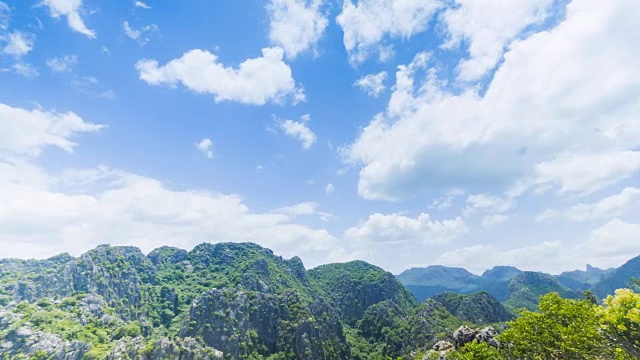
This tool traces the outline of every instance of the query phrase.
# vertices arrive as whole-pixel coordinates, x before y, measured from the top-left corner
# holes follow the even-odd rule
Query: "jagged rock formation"
[[[438,352],[448,352],[447,341],[458,346],[470,339],[494,344],[495,329],[467,330],[462,325],[501,322],[512,318],[496,300],[503,301],[511,308],[535,307],[540,295],[554,291],[565,297],[576,297],[580,294],[563,285],[559,278],[543,273],[524,272],[508,267],[497,267],[478,277],[461,269],[430,267],[431,276],[415,269],[398,279],[426,281],[430,290],[453,287],[465,292],[484,287],[488,291],[470,295],[442,294],[419,303],[392,274],[362,261],[326,265],[307,271],[299,258],[284,259],[255,244],[222,243],[210,244],[204,243],[189,251],[163,246],[145,255],[137,248],[100,246],[76,258],[63,254],[44,260],[0,259],[0,359],[44,359],[138,359],[142,360],[173,359],[180,360],[213,359],[281,360],[410,358],[435,346]],[[593,287],[600,295],[638,275],[638,258],[609,273]],[[580,273],[564,273],[564,278],[579,282]],[[588,272],[602,274],[600,270],[591,268]]]
[[[314,285],[322,290],[338,310],[341,318],[350,326],[354,326],[358,319],[362,318],[366,310],[371,306],[384,301],[389,301],[398,306],[401,311],[406,312],[418,305],[417,301],[413,297],[393,275],[380,268],[362,261],[353,261],[347,263],[322,265],[309,271],[309,276]]]
[[[436,295],[434,299],[442,304],[449,312],[462,320],[477,324],[488,324],[508,321],[513,319],[514,317],[505,307],[487,292],[481,292],[474,294],[467,295],[455,294],[449,292]]]

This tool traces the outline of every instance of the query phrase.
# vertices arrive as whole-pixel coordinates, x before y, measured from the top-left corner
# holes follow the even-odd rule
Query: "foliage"
[[[566,298],[580,298],[582,293],[572,290],[561,284],[558,280],[547,274],[536,272],[532,272],[526,271],[512,279],[509,285],[509,295],[507,299],[504,303],[506,307],[512,310],[526,309],[534,312],[539,303],[540,296],[551,293],[557,293]]]
[[[501,342],[507,346],[510,356],[520,359],[595,359],[606,355],[613,359],[614,350],[607,339],[599,330],[599,322],[594,305],[586,300],[563,299],[556,292],[540,297],[539,312],[522,311],[517,319],[508,323],[508,327],[500,336]]]
[[[443,305],[449,312],[462,320],[477,324],[487,324],[507,321],[513,319],[514,316],[508,312],[506,308],[487,292],[483,292],[467,295],[457,294],[449,292],[438,294],[433,298]]]
[[[461,349],[459,351],[451,352],[447,357],[448,360],[499,360],[506,358],[504,353],[498,349],[490,346],[485,343],[472,342],[467,344]]]
[[[348,263],[323,265],[308,271],[311,283],[318,288],[331,302],[338,310],[341,317],[348,325],[355,326],[357,321],[361,318],[369,306],[385,301],[392,301],[402,312],[407,312],[416,307],[417,301],[392,274],[380,268],[362,261],[353,261]]]
[[[608,296],[604,301],[603,306],[597,308],[598,315],[606,333],[610,340],[621,347],[630,354],[637,358],[640,358],[640,294],[635,293],[629,289],[617,289],[614,296]]]

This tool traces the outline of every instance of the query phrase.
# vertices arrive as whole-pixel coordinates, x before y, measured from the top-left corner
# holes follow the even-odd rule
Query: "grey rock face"
[[[176,339],[172,341],[167,338],[158,339],[149,349],[145,348],[144,340],[140,337],[132,338],[128,338],[119,340],[115,347],[107,357],[106,360],[136,359],[137,360],[222,360],[224,354],[220,351],[202,345],[192,338]]]
[[[7,356],[12,359],[16,354],[25,354],[29,358],[36,355],[36,353],[46,353],[50,359],[57,360],[79,360],[84,359],[84,355],[90,350],[91,346],[81,341],[64,342],[58,335],[31,330],[27,327],[21,327],[12,332],[6,337],[6,341],[0,348],[0,357]]]
[[[495,338],[498,336],[498,332],[492,327],[487,327],[480,329],[473,329],[467,326],[462,326],[453,333],[453,337],[456,347],[459,348],[472,341],[481,342],[487,343],[489,345],[498,348],[501,346],[500,342]]]
[[[202,338],[205,344],[221,351],[233,358],[237,358],[245,353],[244,347],[260,348],[263,356],[275,353],[277,349],[289,348],[300,359],[310,360],[331,358],[338,359],[346,359],[350,356],[340,323],[331,315],[329,307],[320,300],[308,306],[296,292],[291,290],[279,295],[256,292],[236,288],[228,290],[212,289],[195,301],[191,308],[188,318],[180,332],[179,337],[195,337]],[[337,341],[334,347],[338,349],[338,354],[325,354],[323,342]]]

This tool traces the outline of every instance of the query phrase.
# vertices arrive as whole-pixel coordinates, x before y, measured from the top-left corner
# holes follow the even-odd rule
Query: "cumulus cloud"
[[[270,17],[270,25],[269,34],[270,40],[274,45],[282,47],[289,58],[295,58],[297,55],[306,51],[315,49],[317,43],[322,36],[328,24],[328,20],[321,10],[322,1],[318,0],[270,0],[266,7]]]
[[[463,0],[456,0],[455,5],[442,13],[441,18],[447,29],[448,40],[442,47],[451,48],[458,46],[463,42],[468,43],[469,58],[461,61],[458,66],[458,79],[465,81],[472,81],[477,80],[496,65],[503,53],[506,46],[521,34],[523,30],[532,25],[543,21],[548,14],[548,8],[553,4],[553,0],[501,1],[497,0],[485,1]]]
[[[287,135],[294,138],[298,140],[302,143],[303,149],[308,150],[316,142],[317,138],[315,134],[307,125],[310,120],[310,115],[305,113],[300,119],[300,121],[286,120],[280,120],[278,124],[280,129]]]
[[[446,244],[455,239],[467,233],[468,229],[462,218],[459,217],[452,220],[436,221],[432,220],[429,214],[423,213],[414,218],[395,213],[387,215],[379,213],[375,213],[369,216],[367,220],[358,226],[349,228],[345,232],[345,237],[357,243],[373,245],[380,244],[416,245],[423,244]]]
[[[152,35],[158,31],[158,26],[154,24],[147,25],[138,30],[131,27],[128,21],[123,21],[123,30],[126,36],[132,39],[137,41],[141,45],[145,45],[150,40]]]
[[[282,214],[293,217],[313,215],[319,217],[323,221],[328,221],[336,217],[329,213],[320,211],[318,210],[319,204],[315,202],[303,202],[290,206],[282,207],[275,210],[274,213]]]
[[[558,241],[548,241],[535,245],[518,248],[506,249],[493,245],[475,245],[446,252],[440,256],[436,262],[440,264],[452,266],[464,266],[470,270],[477,273],[497,265],[512,265],[524,270],[541,271],[546,271],[554,273],[582,268],[587,264],[603,268],[616,267],[621,265],[633,255],[640,253],[640,242],[637,241],[640,236],[640,225],[626,222],[619,219],[612,219],[603,225],[591,231],[589,237],[586,241],[575,244],[565,243]]]
[[[564,210],[551,209],[544,212],[537,216],[536,220],[540,222],[550,222],[556,220],[566,220],[579,222],[597,219],[617,217],[627,209],[635,205],[640,205],[640,188],[632,187],[627,187],[617,194],[611,195],[593,203],[580,203],[572,206]]]
[[[51,146],[59,148],[66,152],[71,153],[76,144],[72,139],[78,134],[94,132],[104,129],[104,125],[89,123],[73,112],[60,113],[56,112],[48,112],[36,109],[28,110],[9,106],[5,104],[0,104],[0,156],[24,156],[31,157],[38,156],[45,147]]]
[[[96,33],[88,28],[79,14],[83,11],[83,0],[43,0],[40,4],[45,6],[49,9],[50,15],[54,18],[66,17],[69,27],[74,31],[84,35],[90,38],[96,38]]]
[[[282,48],[263,48],[261,57],[249,59],[240,64],[238,68],[227,67],[218,62],[218,57],[210,52],[198,49],[186,52],[182,57],[172,60],[164,65],[160,66],[157,60],[144,59],[137,62],[136,66],[140,79],[152,85],[166,85],[174,87],[180,84],[197,93],[213,94],[216,102],[225,101],[235,101],[247,104],[262,105],[268,102],[281,103],[285,98],[290,97],[294,103],[304,100],[304,94],[301,87],[296,86],[290,67],[282,61],[284,53]]]
[[[387,77],[386,71],[384,71],[374,74],[369,74],[364,76],[356,81],[354,85],[358,86],[359,88],[370,96],[377,97],[384,91],[386,87],[384,83]]]
[[[3,40],[7,43],[3,49],[3,53],[17,57],[21,57],[32,51],[35,41],[35,35],[18,31],[10,33],[5,37],[0,37],[0,40]]]
[[[145,3],[141,1],[136,1],[134,5],[136,8],[151,9],[151,7]]]
[[[76,65],[78,61],[78,57],[75,55],[66,55],[62,57],[56,57],[47,59],[46,63],[53,73],[54,72],[60,73],[67,72],[71,72]]]
[[[212,150],[213,144],[212,140],[208,138],[205,138],[195,144],[198,151],[200,151],[203,155],[209,159],[213,159],[213,152]]]
[[[67,251],[78,254],[102,243],[139,246],[145,251],[167,244],[188,248],[202,242],[237,241],[253,241],[273,249],[284,256],[301,255],[311,265],[316,265],[330,252],[338,248],[337,240],[325,230],[296,224],[293,218],[311,212],[323,217],[314,204],[304,204],[290,207],[288,211],[252,212],[239,196],[192,189],[173,188],[159,180],[104,166],[66,170],[58,174],[50,173],[33,164],[31,159],[52,146],[71,153],[75,146],[74,138],[83,133],[99,131],[102,126],[88,122],[72,112],[62,113],[17,108],[2,104],[0,108],[0,196],[2,203],[0,210],[0,245],[4,249],[2,257],[44,257]]]
[[[386,40],[397,38],[408,38],[425,30],[433,13],[442,6],[442,2],[434,0],[357,0],[355,4],[350,0],[344,0],[341,13],[335,19],[344,31],[343,43],[349,55],[349,59],[352,64],[358,64],[364,61],[373,53],[377,52],[379,56],[390,51],[389,45],[381,43]]]
[[[640,123],[636,120],[640,107],[640,68],[632,65],[640,55],[640,25],[631,14],[640,12],[640,2],[629,0],[603,3],[591,0],[575,0],[567,5],[566,19],[551,30],[539,32],[511,44],[485,93],[473,85],[455,94],[449,92],[425,53],[418,54],[412,63],[398,68],[395,88],[385,112],[375,116],[353,143],[342,149],[345,161],[360,167],[358,191],[363,198],[399,200],[426,190],[439,191],[447,188],[472,186],[478,189],[497,191],[513,188],[512,194],[521,194],[528,190],[586,194],[628,178],[640,170]]]

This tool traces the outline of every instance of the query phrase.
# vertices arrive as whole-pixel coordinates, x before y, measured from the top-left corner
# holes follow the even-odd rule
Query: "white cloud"
[[[87,187],[98,187],[99,191],[77,195],[78,187],[74,185],[74,193],[54,191],[49,187],[37,188],[33,186],[9,181],[3,181],[0,191],[4,206],[0,210],[0,245],[8,249],[2,255],[9,257],[43,257],[66,251],[78,254],[102,243],[139,246],[146,252],[156,247],[169,244],[189,249],[200,242],[240,241],[252,241],[268,247],[285,256],[299,255],[313,263],[322,258],[322,253],[332,250],[336,245],[336,240],[327,232],[292,223],[289,215],[270,213],[252,213],[237,195],[226,195],[189,189],[181,190],[171,189],[158,180],[121,171],[102,168],[101,182],[89,183]],[[56,182],[57,178],[45,178],[43,183]]]
[[[362,63],[372,52],[389,53],[389,45],[382,45],[382,41],[394,38],[402,38],[406,39],[416,34],[426,30],[429,20],[437,9],[443,5],[440,1],[430,0],[357,0],[356,5],[350,0],[344,0],[342,11],[336,18],[337,23],[342,27],[344,34],[343,43],[349,55],[349,59],[352,64]]]
[[[335,190],[334,184],[328,183],[325,188],[325,194],[327,195],[332,194]]]
[[[135,5],[136,8],[151,9],[151,7],[145,3],[141,1],[136,1],[134,5]]]
[[[0,105],[0,213],[0,247],[4,248],[2,256],[23,258],[44,257],[67,251],[76,255],[102,243],[139,246],[145,251],[167,244],[188,248],[202,242],[237,241],[253,241],[270,248],[284,256],[301,255],[311,265],[316,265],[330,252],[339,247],[337,240],[326,231],[297,224],[292,219],[302,214],[313,212],[322,218],[328,215],[317,211],[315,206],[303,205],[291,207],[289,212],[251,212],[238,195],[228,195],[194,189],[173,189],[159,180],[103,166],[80,169],[68,169],[59,174],[51,174],[28,162],[47,148],[56,147],[70,153],[75,145],[74,138],[81,133],[98,131],[102,126],[86,122],[76,114],[28,110]]]
[[[585,263],[571,262],[566,262],[561,251],[563,246],[561,242],[545,242],[533,246],[511,249],[506,249],[492,245],[474,245],[446,252],[439,257],[435,263],[448,266],[460,266],[477,274],[481,274],[485,270],[497,265],[508,265],[517,267],[523,270],[538,271],[552,271],[561,272],[567,270],[572,270],[579,267],[583,267]],[[541,266],[547,266],[543,270]]]
[[[5,72],[12,72],[20,75],[30,79],[36,78],[39,74],[38,70],[31,65],[30,63],[19,62],[14,64],[8,68],[4,68],[0,71]]]
[[[512,208],[513,204],[512,199],[499,197],[483,193],[481,194],[470,195],[467,199],[467,206],[464,210],[465,213],[470,214],[475,212],[479,210],[486,212],[502,213]]]
[[[491,215],[487,215],[483,216],[481,224],[483,228],[488,229],[492,228],[497,225],[503,223],[509,219],[509,215],[497,214],[489,214]]]
[[[575,244],[564,243],[559,241],[550,241],[535,245],[512,249],[507,249],[493,245],[476,245],[462,248],[447,252],[441,255],[435,263],[452,266],[463,266],[473,272],[480,273],[484,270],[497,265],[512,265],[524,270],[543,271],[555,273],[582,268],[587,264],[602,268],[616,267],[621,265],[631,257],[640,253],[640,225],[625,222],[618,219],[614,219],[599,227],[592,230],[587,241]]]
[[[51,58],[46,61],[47,66],[51,69],[51,71],[60,73],[65,72],[71,72],[76,65],[78,61],[78,57],[75,55],[66,55],[62,57],[57,57]]]
[[[640,24],[632,14],[640,12],[640,2],[629,0],[604,3],[592,0],[573,0],[567,7],[566,19],[553,29],[537,33],[511,44],[484,95],[473,85],[456,94],[450,93],[435,69],[429,67],[429,54],[419,54],[412,64],[398,68],[395,89],[385,113],[376,116],[352,144],[342,149],[345,161],[361,167],[357,192],[364,198],[398,200],[426,190],[437,191],[453,187],[465,189],[469,184],[484,191],[494,191],[520,184],[520,193],[532,187],[539,192],[543,186],[553,190],[583,194],[611,185],[636,173],[640,167],[640,122],[636,121],[640,108],[640,67],[632,65],[640,56]]]
[[[197,149],[206,157],[209,159],[213,159],[213,153],[212,148],[213,144],[212,140],[208,138],[205,138],[199,142],[195,144]]]
[[[354,84],[370,96],[374,97],[378,97],[380,93],[385,90],[386,86],[384,85],[387,75],[386,71],[384,71],[374,74],[369,74],[357,80]]]
[[[5,37],[0,37],[0,40],[4,40],[6,42],[6,46],[3,49],[3,53],[17,57],[21,57],[32,51],[35,40],[35,35],[18,31],[10,33]]]
[[[52,112],[46,112],[38,109],[30,110],[12,107],[4,104],[0,104],[0,158],[4,156],[25,156],[30,157],[37,156],[46,146],[53,146],[70,153],[76,144],[71,140],[78,134],[98,131],[104,128],[103,125],[88,123],[75,113],[71,112],[62,113]]]
[[[323,34],[328,24],[328,20],[320,8],[323,1],[317,0],[270,0],[267,6],[270,18],[270,28],[269,33],[270,41],[275,45],[282,47],[289,58],[295,58],[298,54],[315,49],[317,43]]]
[[[611,218],[619,215],[628,208],[635,205],[640,205],[640,188],[632,187],[626,187],[620,193],[608,196],[594,203],[580,203],[572,206],[564,210],[558,210],[550,209],[537,216],[536,220],[541,222],[565,219],[571,221],[576,221],[578,222],[606,218]]]
[[[458,67],[458,79],[465,81],[472,81],[477,80],[496,65],[503,53],[505,47],[513,40],[519,36],[524,29],[533,24],[543,21],[548,14],[547,9],[553,4],[553,0],[534,0],[512,1],[488,0],[490,1],[456,0],[455,6],[443,12],[441,19],[447,28],[449,40],[443,45],[446,49],[458,46],[464,41],[468,42],[469,58],[461,61]]]
[[[96,98],[103,99],[114,99],[116,96],[116,94],[99,80],[95,77],[91,76],[83,76],[81,77],[77,77],[71,80],[71,86],[73,90]]]
[[[535,169],[536,173],[533,182],[543,189],[549,185],[557,185],[560,192],[583,192],[587,193],[595,191],[630,177],[640,169],[640,151],[627,150],[622,152],[618,150],[598,153],[570,154],[562,154],[551,160],[538,164]],[[597,163],[597,168],[592,167]]]
[[[319,217],[323,221],[328,221],[335,218],[335,216],[329,213],[320,211],[318,210],[319,204],[314,202],[305,202],[297,204],[291,206],[283,207],[276,209],[273,213],[279,214],[283,214],[289,216],[293,218],[300,216],[305,216],[314,215]]]
[[[301,117],[300,121],[287,120],[283,120],[279,121],[279,127],[285,134],[298,140],[302,143],[303,149],[308,150],[316,142],[317,138],[315,134],[306,124],[310,121],[310,117],[307,113]]]
[[[250,104],[260,105],[270,102],[281,102],[287,97],[292,97],[294,103],[305,100],[302,88],[296,86],[289,66],[282,61],[283,55],[283,49],[277,48],[263,48],[261,57],[245,60],[237,69],[225,66],[219,63],[216,55],[204,50],[197,49],[186,52],[182,57],[172,60],[163,66],[159,66],[158,61],[146,59],[138,61],[136,65],[140,78],[151,85],[164,85],[175,86],[180,83],[189,89],[197,93],[213,94],[217,102],[227,100]]]
[[[0,29],[5,30],[7,29],[10,17],[11,17],[11,10],[8,5],[4,2],[0,1]]]
[[[135,29],[131,27],[128,21],[123,21],[123,30],[126,36],[137,41],[140,45],[144,45],[150,40],[152,35],[158,31],[158,26],[154,24],[148,25],[143,27],[139,30]]]
[[[461,217],[451,220],[433,221],[429,215],[430,214],[422,213],[415,218],[397,214],[384,215],[380,213],[374,213],[368,217],[366,221],[358,226],[350,228],[345,231],[345,237],[357,243],[374,245],[377,244],[400,244],[404,245],[433,244],[446,244],[455,239],[467,233],[468,229]]]
[[[83,20],[80,15],[82,11],[82,0],[44,0],[40,3],[48,7],[50,14],[53,18],[58,18],[62,16],[66,17],[68,22],[69,27],[73,30],[90,38],[95,38],[96,36],[95,32],[87,28]]]

